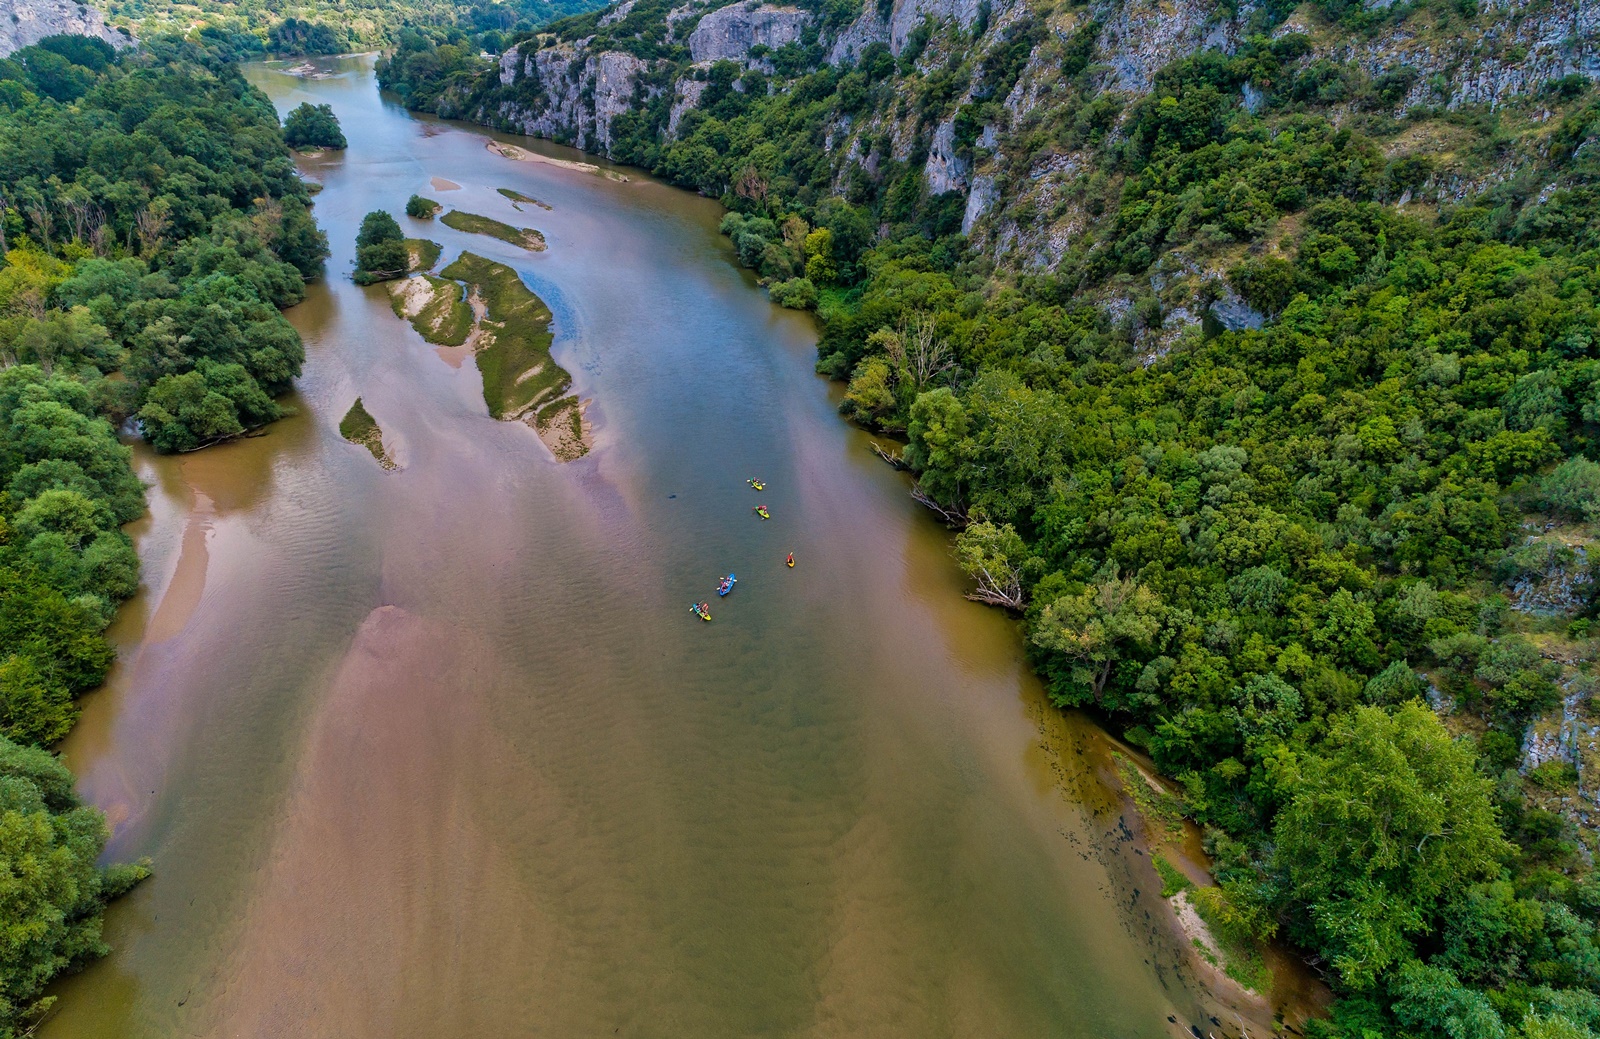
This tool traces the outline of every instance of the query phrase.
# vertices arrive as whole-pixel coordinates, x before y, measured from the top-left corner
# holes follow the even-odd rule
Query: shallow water
[[[835,390],[813,374],[814,330],[807,316],[772,308],[717,233],[718,206],[630,172],[628,181],[490,154],[483,131],[416,118],[378,97],[368,59],[330,59],[322,80],[255,65],[249,73],[283,111],[304,100],[334,105],[350,150],[304,161],[333,250],[327,276],[291,314],[309,349],[292,416],[260,437],[175,459],[139,454],[152,512],[135,527],[147,585],[113,628],[122,660],[63,749],[84,790],[114,821],[113,858],[152,857],[156,875],[108,914],[112,956],[65,983],[44,1036],[850,1036],[1157,1036],[1185,1032],[1198,1011],[1171,939],[1113,850],[1119,810],[1102,786],[1094,731],[1047,708],[1005,616],[965,601],[946,535],[835,411]],[[597,449],[575,464],[557,464],[527,427],[488,419],[473,365],[453,366],[391,313],[384,291],[348,281],[360,216],[380,206],[398,214],[412,192],[546,233],[542,255],[400,216],[406,231],[510,263],[555,312],[556,354],[591,405]],[[357,394],[382,426],[401,468],[387,473],[335,428]],[[516,188],[553,206],[517,213],[495,188]],[[687,603],[710,596],[714,622],[695,620]],[[739,574],[728,600],[710,595],[717,576]],[[576,152],[506,137],[550,157]]]

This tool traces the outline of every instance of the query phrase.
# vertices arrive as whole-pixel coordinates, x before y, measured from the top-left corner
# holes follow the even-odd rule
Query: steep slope
[[[22,48],[32,45],[49,36],[61,34],[88,36],[103,40],[116,48],[131,45],[130,37],[107,26],[100,11],[75,0],[0,0],[0,56],[8,55]]]

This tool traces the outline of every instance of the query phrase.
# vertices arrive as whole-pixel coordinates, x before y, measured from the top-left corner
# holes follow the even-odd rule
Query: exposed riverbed
[[[65,983],[44,1036],[571,1037],[1157,1037],[1213,1026],[1140,859],[1121,849],[1121,801],[1105,788],[1104,738],[1047,706],[1005,615],[964,601],[946,537],[835,411],[836,390],[813,374],[815,332],[808,316],[772,308],[717,233],[718,206],[638,175],[604,176],[577,153],[517,137],[502,140],[557,162],[510,159],[470,128],[417,119],[378,97],[369,58],[321,61],[322,79],[255,65],[248,74],[284,111],[305,100],[334,106],[351,147],[300,163],[324,188],[314,209],[334,248],[327,275],[290,315],[309,351],[291,417],[256,438],[173,459],[139,454],[152,512],[135,527],[147,584],[113,629],[122,660],[63,749],[85,792],[115,823],[112,857],[152,856],[157,875],[108,914],[112,956]],[[561,465],[527,425],[490,419],[475,366],[426,343],[391,307],[386,289],[350,283],[356,226],[375,207],[397,214],[406,233],[510,265],[553,310],[554,355],[589,406],[593,451]],[[544,233],[544,253],[399,215],[411,193]],[[378,427],[393,470],[337,429],[357,396]],[[740,580],[726,601],[710,593],[729,570]],[[687,610],[702,598],[714,602],[710,625]],[[501,187],[541,201],[518,212]]]

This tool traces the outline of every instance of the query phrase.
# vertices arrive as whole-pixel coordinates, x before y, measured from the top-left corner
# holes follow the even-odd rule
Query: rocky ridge
[[[549,37],[510,49],[501,59],[501,85],[535,84],[538,101],[502,100],[482,116],[504,127],[610,154],[614,118],[668,89],[674,98],[662,135],[673,140],[685,114],[700,102],[709,65],[722,60],[772,73],[771,51],[815,40],[828,63],[850,63],[878,43],[899,59],[917,39],[919,27],[953,27],[968,33],[969,57],[979,60],[1024,19],[1042,19],[1045,30],[975,150],[958,147],[952,118],[927,126],[901,116],[883,116],[835,128],[827,140],[842,182],[851,163],[874,166],[874,142],[890,141],[887,157],[902,161],[919,154],[930,193],[959,192],[966,198],[963,228],[984,249],[1018,267],[1050,268],[1059,261],[1082,216],[1066,211],[1051,221],[1019,220],[1015,213],[1054,212],[1069,187],[1090,173],[1067,156],[1028,157],[1012,140],[1032,116],[1047,107],[1060,75],[1061,47],[1079,31],[1093,31],[1091,70],[1101,88],[1132,96],[1147,92],[1159,68],[1209,47],[1232,53],[1242,44],[1256,6],[1246,2],[1231,13],[1210,0],[1099,0],[1077,8],[1057,8],[1030,0],[894,0],[893,4],[866,3],[856,19],[830,28],[808,9],[756,0],[693,0],[666,13],[666,41],[688,51],[686,63],[590,47],[596,36],[562,42]],[[1490,0],[1469,32],[1432,32],[1426,19],[1407,19],[1367,37],[1338,31],[1309,6],[1299,9],[1272,31],[1275,36],[1303,32],[1313,45],[1306,63],[1322,58],[1352,64],[1369,77],[1402,76],[1408,85],[1395,110],[1416,106],[1500,105],[1568,75],[1600,78],[1600,5],[1583,0]],[[1425,189],[1441,199],[1462,197],[1483,182],[1443,169]],[[616,25],[635,8],[629,0],[598,20],[602,29]],[[951,107],[984,100],[974,81]],[[925,71],[944,58],[937,45],[917,62]],[[1027,178],[1001,176],[1029,163]]]
[[[101,11],[75,0],[0,0],[0,56],[8,55],[50,36],[62,34],[87,36],[100,39],[117,48],[129,46],[133,42],[130,37],[107,26]]]

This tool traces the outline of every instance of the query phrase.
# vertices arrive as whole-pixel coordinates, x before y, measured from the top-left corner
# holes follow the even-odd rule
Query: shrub
[[[772,302],[785,308],[803,310],[815,310],[818,300],[818,294],[815,286],[808,278],[800,277],[781,282],[771,286],[769,292]]]

